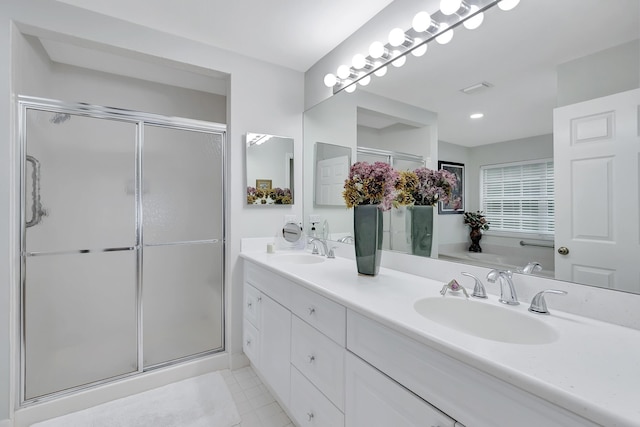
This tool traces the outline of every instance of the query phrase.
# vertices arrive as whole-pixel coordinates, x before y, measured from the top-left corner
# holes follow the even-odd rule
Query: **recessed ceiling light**
[[[483,117],[485,115],[482,113],[474,113],[469,116],[472,119],[479,119]]]

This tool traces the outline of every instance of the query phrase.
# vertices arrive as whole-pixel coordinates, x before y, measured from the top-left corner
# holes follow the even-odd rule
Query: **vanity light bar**
[[[512,10],[521,0],[441,0],[440,10],[432,14],[422,11],[415,15],[411,29],[404,31],[396,27],[390,32],[388,43],[373,42],[370,47],[368,56],[360,54],[355,55],[351,66],[345,65],[338,67],[336,74],[329,73],[324,78],[324,84],[328,87],[333,88],[333,95],[344,90],[351,93],[355,90],[358,83],[364,86],[370,82],[372,74],[380,77],[386,74],[389,64],[400,68],[406,61],[406,57],[410,52],[415,56],[421,56],[426,52],[428,43],[434,40],[441,44],[447,44],[451,39],[455,28],[462,25],[469,29],[475,29],[482,23],[485,11],[497,5],[502,10]]]

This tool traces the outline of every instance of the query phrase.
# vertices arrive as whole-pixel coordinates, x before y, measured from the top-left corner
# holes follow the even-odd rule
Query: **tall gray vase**
[[[434,228],[433,224],[434,206],[420,206],[410,206],[407,208],[408,222],[410,226],[409,231],[411,239],[411,254],[426,257],[431,257],[433,233]]]
[[[378,274],[379,270],[382,246],[383,230],[383,219],[382,212],[377,205],[359,205],[354,207],[354,241],[358,273],[364,275],[374,276]]]

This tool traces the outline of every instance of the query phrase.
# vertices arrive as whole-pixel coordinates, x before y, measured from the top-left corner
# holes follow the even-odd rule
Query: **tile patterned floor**
[[[292,422],[257,376],[251,367],[247,367],[241,369],[232,371],[228,370],[221,371],[221,374],[225,381],[232,395],[242,420],[238,427],[295,427]]]

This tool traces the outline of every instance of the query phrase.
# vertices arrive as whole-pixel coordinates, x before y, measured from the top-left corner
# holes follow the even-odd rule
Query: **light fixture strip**
[[[435,39],[446,32],[451,31],[460,26],[465,22],[497,5],[501,0],[492,0],[483,5],[483,0],[466,0],[462,2],[460,10],[467,14],[471,9],[471,5],[479,8],[466,16],[461,17],[455,13],[451,15],[445,15],[439,10],[432,15],[432,21],[428,29],[424,32],[418,32],[411,28],[405,32],[405,39],[415,40],[417,38],[425,37],[425,39],[416,44],[407,47],[405,42],[399,46],[391,46],[388,42],[384,46],[386,51],[390,53],[396,51],[401,53],[394,55],[390,55],[379,58],[373,58],[370,56],[366,56],[367,66],[360,70],[354,69],[354,67],[349,67],[350,77],[342,79],[337,77],[337,82],[333,87],[333,94],[336,94],[356,84],[363,79],[388,66],[398,59],[407,55],[413,51]],[[435,33],[430,32],[434,26],[434,21],[437,25],[446,24],[449,25]]]

